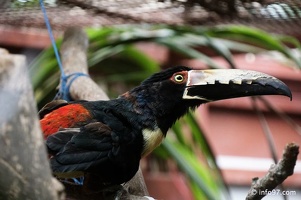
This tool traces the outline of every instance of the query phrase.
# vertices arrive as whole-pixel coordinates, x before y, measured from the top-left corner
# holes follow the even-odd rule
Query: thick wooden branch
[[[282,158],[278,163],[271,166],[268,173],[263,177],[261,178],[257,178],[259,177],[254,178],[250,189],[246,198],[246,200],[259,200],[261,199],[283,182],[287,177],[293,174],[295,165],[297,160],[297,157],[299,153],[299,145],[298,145],[294,143],[290,143],[285,147]]]
[[[70,28],[65,32],[63,41],[60,52],[61,54],[63,67],[66,74],[67,75],[77,72],[88,73],[86,49],[88,48],[88,39],[85,33],[82,29],[78,28]],[[109,98],[102,89],[89,77],[81,76],[76,79],[72,84],[70,89],[70,93],[71,97],[75,100],[106,100]],[[133,179],[124,185],[124,187],[115,187],[115,195],[119,196],[122,199],[144,199],[141,197],[148,195],[148,193],[141,170],[139,170]],[[100,195],[106,195],[106,197],[108,199],[107,191],[104,192],[107,194],[97,191],[92,191],[96,189],[77,186],[64,185],[68,188],[66,189],[67,195],[72,195],[71,199],[82,199],[87,198],[87,194],[90,200],[94,198],[99,199]],[[89,177],[90,183],[85,183],[87,186],[92,184],[97,186],[97,180],[90,180],[94,177]],[[131,194],[128,193],[129,190]]]
[[[44,144],[37,114],[36,104],[33,95],[33,91],[30,83],[24,56],[18,55],[11,55],[6,51],[0,48],[0,102],[1,106],[0,113],[0,187],[0,199],[40,199],[55,200],[64,199],[63,186],[52,176]]]
[[[60,52],[62,59],[62,64],[66,75],[70,75],[70,74],[79,72],[83,73],[88,74],[87,57],[86,53],[88,46],[88,39],[84,31],[78,28],[69,28],[64,35],[63,42],[61,47]],[[91,101],[96,100],[107,100],[109,99],[105,92],[90,78],[85,76],[81,76],[76,79],[72,84],[70,88],[70,94],[73,100],[87,100]]]

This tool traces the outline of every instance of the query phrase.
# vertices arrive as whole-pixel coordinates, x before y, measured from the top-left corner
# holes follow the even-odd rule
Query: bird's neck
[[[188,112],[189,108],[184,105],[167,105],[165,108],[165,105],[159,104],[158,105],[152,108],[152,109],[156,110],[156,114],[157,120],[158,125],[162,131],[165,135],[169,128],[171,128],[174,123]]]
[[[159,128],[165,136],[168,130],[176,121],[178,119],[187,113],[189,109],[187,105],[179,103],[163,98],[157,94],[150,95],[149,96],[150,92],[144,92],[142,91],[136,92],[131,91],[124,94],[120,97],[125,100],[131,102],[133,112],[137,114],[146,127],[144,128],[154,129]]]

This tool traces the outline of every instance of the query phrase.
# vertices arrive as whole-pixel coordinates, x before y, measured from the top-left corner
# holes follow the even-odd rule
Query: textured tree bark
[[[88,75],[87,57],[86,53],[88,46],[88,39],[84,31],[78,28],[69,28],[64,35],[63,42],[61,47],[60,52],[62,59],[62,63],[66,76],[71,74],[80,72]],[[73,100],[87,100],[91,101],[96,100],[107,100],[109,99],[105,92],[90,78],[86,76],[80,76],[74,80],[70,87],[70,94]]]
[[[66,75],[79,72],[88,74],[87,59],[86,53],[88,46],[88,39],[85,33],[82,29],[78,28],[70,28],[65,32],[63,41],[60,52],[61,54],[63,67]],[[139,170],[133,179],[124,185],[124,187],[115,187],[110,189],[103,192],[99,191],[92,191],[96,189],[94,189],[78,186],[65,185],[67,194],[67,196],[69,195],[71,199],[84,199],[88,197],[91,199],[101,199],[101,197],[108,199],[113,199],[117,196],[121,199],[146,199],[142,197],[148,195],[148,193],[141,170]],[[73,100],[108,100],[108,97],[102,89],[89,77],[85,76],[81,76],[74,81],[70,87],[70,94]],[[98,184],[97,180],[93,180],[93,177],[89,177],[88,183],[86,182],[86,186],[90,185],[94,186]],[[112,189],[114,194],[112,196]]]
[[[19,199],[31,199],[56,200],[64,198],[63,186],[56,179],[52,177],[42,136],[37,115],[37,111],[32,88],[30,83],[24,56],[16,55],[11,55],[6,51],[0,48],[0,106],[1,104],[0,114],[0,199],[12,200]]]

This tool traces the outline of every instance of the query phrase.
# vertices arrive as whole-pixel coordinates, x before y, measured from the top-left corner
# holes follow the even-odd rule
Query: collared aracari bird
[[[194,109],[203,103],[230,98],[259,95],[284,95],[291,98],[291,93],[288,87],[281,81],[271,76],[255,71],[232,69],[202,70],[194,70],[187,67],[181,66],[168,69],[153,75],[144,81],[138,86],[115,99],[106,101],[82,101],[68,102],[60,100],[50,102],[39,112],[41,125],[50,157],[50,163],[54,174],[59,177],[81,176],[88,172],[98,177],[101,182],[109,184],[121,184],[131,179],[138,170],[140,158],[149,153],[160,144],[165,137],[168,130],[176,121],[191,109]]]

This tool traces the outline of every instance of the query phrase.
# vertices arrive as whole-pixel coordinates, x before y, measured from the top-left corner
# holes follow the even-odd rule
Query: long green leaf
[[[183,128],[181,124],[183,124],[179,121],[173,125],[172,129],[174,134],[175,134],[177,141],[183,145],[187,145],[188,147],[188,143],[185,139],[183,132]]]
[[[116,46],[110,46],[102,48],[94,52],[90,55],[89,54],[88,62],[88,66],[93,66],[99,63],[107,58],[111,57],[118,54],[119,53],[125,50],[126,46],[124,45],[118,45]]]
[[[204,156],[210,168],[212,169],[216,179],[216,183],[219,185],[221,191],[222,191],[226,194],[224,195],[230,196],[228,188],[223,178],[221,171],[216,162],[215,155],[211,148],[211,147],[200,126],[196,120],[195,116],[190,112],[184,117],[185,121],[191,130],[192,135],[193,139],[192,141],[197,145],[197,149],[200,149]]]
[[[301,61],[293,54],[292,53],[289,48],[284,45],[277,37],[259,29],[247,27],[245,26],[218,26],[218,27],[211,29],[210,28],[207,32],[208,36],[227,38],[231,38],[235,40],[242,41],[243,41],[257,45],[264,48],[268,50],[274,50],[278,51],[282,53],[287,57],[291,59],[300,67],[301,67]]]
[[[172,143],[169,139],[166,139],[163,143],[163,145],[168,151],[176,161],[180,168],[184,171],[185,171],[189,178],[195,182],[207,198],[211,200],[219,199],[220,195],[217,190],[211,190],[214,188],[209,186],[213,186],[214,182],[209,175],[206,170],[202,163],[198,162],[198,159],[194,156],[196,155],[192,154],[190,150],[185,149],[185,146],[181,145],[177,145],[176,143]],[[198,166],[199,170],[196,170],[196,166]]]
[[[160,68],[159,64],[148,56],[143,53],[136,48],[132,45],[128,45],[125,50],[121,53],[120,52],[120,56],[122,56],[128,59],[129,59],[137,65],[140,66],[140,70],[141,70],[148,76],[160,70]]]
[[[172,50],[188,57],[191,58],[199,59],[207,65],[212,68],[222,68],[222,66],[221,66],[208,56],[194,49],[184,45],[177,44],[166,39],[167,40],[157,40],[158,43],[163,45],[166,46]]]
[[[247,44],[241,43],[242,42],[233,41],[228,39],[218,38],[214,38],[215,41],[219,43],[223,43],[223,45],[227,48],[232,51],[238,52],[249,53],[260,53],[266,51],[265,49],[255,46]]]

